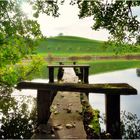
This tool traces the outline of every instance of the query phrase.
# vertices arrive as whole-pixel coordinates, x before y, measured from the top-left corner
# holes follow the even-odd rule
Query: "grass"
[[[52,54],[55,55],[66,55],[64,56],[76,54],[82,55],[80,54],[87,55],[103,53],[105,54],[108,53],[113,53],[113,50],[111,49],[105,49],[104,45],[105,45],[103,41],[100,41],[88,39],[79,37],[65,36],[60,36],[56,37],[53,37],[45,39],[39,40],[39,44],[37,48],[37,53],[41,54],[42,55]]]
[[[90,75],[95,74],[103,73],[108,72],[119,70],[127,69],[132,68],[139,68],[140,66],[140,60],[109,60],[105,61],[105,60],[103,61],[88,61],[78,62],[80,63],[89,64],[90,66],[89,73]],[[42,69],[40,73],[39,74],[34,76],[34,78],[38,78],[47,79],[48,77],[48,72],[47,63]],[[57,72],[58,72],[56,68],[54,72],[55,78],[57,77]]]
[[[72,36],[58,36],[56,37],[52,37],[44,39],[38,40],[38,45],[36,53],[40,54],[42,56],[46,56],[50,55],[55,56],[62,56],[60,57],[67,56],[85,56],[89,55],[104,56],[108,56],[115,55],[115,53],[112,47],[108,47],[108,45],[103,41],[99,41],[85,38]],[[120,54],[123,55],[129,55],[127,54],[135,55],[139,54],[139,47],[135,47],[137,48],[136,50],[132,52],[130,48],[128,49],[127,47],[125,54]]]
[[[49,56],[66,57],[75,56],[79,57],[84,56],[94,56],[92,55],[99,56],[110,56],[115,55],[112,48],[105,49],[105,42],[101,41],[93,40],[80,37],[68,36],[58,36],[56,37],[51,37],[46,39],[38,40],[39,44],[36,52],[42,56],[43,57]],[[82,60],[82,62],[78,61],[80,63],[85,63],[90,65],[90,74],[94,74],[101,73],[118,70],[126,69],[131,68],[135,68],[140,67],[140,60],[98,60],[86,61]],[[47,66],[43,66],[45,67],[42,69],[41,75],[36,76],[36,78],[39,77],[44,78],[48,78],[48,73]],[[129,51],[125,53],[127,54],[121,54],[121,56],[124,55],[136,55],[140,54],[139,52],[133,52],[129,53]],[[55,70],[55,76],[57,72]]]
[[[105,61],[100,61],[88,62],[88,63],[90,66],[90,74],[96,74],[100,73],[109,72],[113,71],[126,69],[131,68],[136,68],[140,67],[140,60],[109,60],[107,61],[103,60]]]
[[[47,55],[64,56],[81,56],[85,55],[85,56],[89,55],[89,56],[93,55],[108,56],[114,55],[112,48],[105,49],[104,46],[104,42],[93,40],[83,38],[67,36],[62,36],[60,37],[55,37],[42,40],[40,40],[39,45],[37,49],[37,53],[38,53],[43,56],[43,57]],[[120,60],[102,60],[82,61],[77,63],[81,63],[88,64],[90,65],[90,69],[89,73],[90,75],[95,74],[109,72],[113,71],[126,69],[131,68],[135,68],[140,67],[140,60],[122,60],[118,59]],[[98,122],[99,122],[98,118],[97,118],[94,113],[94,118],[96,119],[93,119],[90,125],[93,130],[98,133],[99,129],[100,129],[99,126]],[[39,76],[39,78],[48,78],[48,73],[47,64],[42,70]],[[138,53],[140,52],[137,53],[132,52],[129,54],[134,55],[140,54]],[[55,71],[55,78],[57,74],[56,68]],[[38,78],[37,74],[36,77],[37,78]],[[128,54],[130,53],[125,53]]]

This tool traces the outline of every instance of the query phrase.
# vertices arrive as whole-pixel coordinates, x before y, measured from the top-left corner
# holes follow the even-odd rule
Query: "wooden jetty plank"
[[[44,124],[39,125],[39,132],[34,134],[32,137],[32,139],[86,139],[86,133],[84,129],[82,114],[81,116],[80,112],[82,112],[82,106],[80,100],[80,94],[76,94],[75,92],[71,92],[71,94],[68,92],[58,92],[53,101],[51,108],[52,112],[50,118],[48,122],[48,125]],[[64,77],[65,83],[68,79],[69,81],[69,82],[74,81],[75,78],[75,82],[78,82],[78,77],[76,81],[75,76],[68,72],[71,70],[69,70],[65,72]],[[45,106],[42,106],[42,110],[40,107],[40,110],[47,111],[44,108],[48,107],[47,103],[44,103]],[[46,94],[48,95],[52,93],[46,91],[46,93],[44,92],[40,94]],[[69,124],[73,126],[70,128],[65,127]],[[74,75],[74,72],[72,68],[73,73]],[[50,125],[50,128],[47,127]],[[44,120],[46,118],[43,118],[43,119]],[[44,116],[44,114],[42,115]],[[43,134],[42,132],[43,130]],[[70,77],[67,77],[68,76]]]
[[[128,95],[135,95],[137,94],[137,90],[128,84],[124,83],[112,83],[96,84],[89,84],[73,83],[44,83],[28,82],[27,81],[25,82],[18,83],[16,88],[19,89],[34,89],[43,90],[60,91],[66,91],[83,92],[99,93],[102,94],[111,94]]]
[[[82,114],[81,116],[79,113],[82,112],[82,106],[80,100],[80,94],[76,94],[75,92],[72,92],[70,95],[69,92],[58,92],[58,93],[55,98],[53,102],[53,106],[57,107],[58,114],[56,113],[55,115],[55,112],[51,114],[50,118],[51,120],[52,126],[55,126],[60,125],[61,128],[63,128],[59,130],[55,129],[55,134],[56,134],[62,139],[86,139],[86,133],[84,129]],[[67,128],[65,127],[69,124],[73,126],[69,128]]]
[[[120,125],[120,95],[135,95],[137,94],[137,90],[129,85],[125,83],[114,83],[94,84],[88,84],[88,74],[89,66],[85,65],[50,65],[49,67],[48,65],[49,71],[49,76],[50,74],[49,81],[51,83],[40,83],[26,82],[22,82],[18,84],[16,88],[21,89],[37,89],[39,94],[38,95],[39,100],[38,101],[38,106],[42,103],[40,102],[45,102],[43,97],[42,94],[46,94],[44,96],[48,102],[52,102],[51,98],[48,97],[51,96],[54,98],[52,95],[53,92],[61,91],[65,92],[63,91],[79,92],[77,93],[82,92],[86,93],[90,92],[94,93],[105,94],[106,100],[106,119],[107,123],[106,128],[107,132],[111,134],[112,138],[121,138]],[[82,82],[84,82],[84,84],[76,83],[53,83],[54,81],[54,68],[62,68],[64,67],[69,67],[78,68],[82,69]],[[45,123],[45,122],[50,114],[48,110],[50,105],[51,104],[46,103],[39,108],[41,109],[38,109],[39,123]],[[43,112],[39,112],[44,105],[48,107],[45,109],[44,110],[44,114]],[[72,94],[68,93],[69,97],[68,99],[72,100],[71,99]],[[65,131],[61,134],[59,135],[63,136]],[[65,137],[60,137],[63,138],[67,138]],[[48,91],[47,93],[44,91]],[[41,97],[39,96],[40,94],[41,96]],[[46,113],[47,111],[48,113],[48,114]],[[73,138],[75,137],[70,137]]]
[[[50,107],[55,96],[56,96],[56,92],[55,92],[48,90],[38,90],[37,93],[37,111],[38,121],[37,119],[38,124],[47,124],[49,118],[51,114],[50,109]]]
[[[49,68],[53,67],[53,68],[66,67],[64,68],[68,67],[72,68],[76,67],[80,67],[78,68],[83,67],[91,67],[88,65],[83,64],[85,65],[81,64],[76,65],[78,64],[74,65],[76,64],[70,65],[62,65],[64,64],[60,65],[59,64],[57,65],[50,65],[46,66]]]
[[[116,95],[110,95],[106,94],[105,97],[105,104],[106,120],[106,132],[111,134],[112,138],[115,139],[120,139],[121,137],[121,131],[120,127],[121,129],[120,123],[121,125],[120,120],[120,95],[114,94]]]
[[[80,100],[80,94],[76,94],[75,92],[58,92],[54,99],[52,107],[54,106],[58,112],[58,114],[56,114],[52,112],[52,114],[50,118],[53,126],[59,125],[63,128],[59,130],[55,130],[55,134],[57,134],[58,135],[60,139],[86,139],[86,133],[84,129],[83,120],[83,119],[80,113],[78,112],[82,112],[82,106]],[[75,83],[78,82],[78,77],[76,77],[76,76],[73,69],[71,68],[67,68],[65,69],[64,70],[64,78],[63,76],[64,81],[62,82],[74,82],[75,80]],[[66,128],[66,124],[67,125],[70,124],[74,126],[71,128]]]

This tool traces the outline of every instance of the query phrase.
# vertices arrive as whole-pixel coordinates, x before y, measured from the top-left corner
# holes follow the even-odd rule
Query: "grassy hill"
[[[105,49],[105,45],[103,41],[92,40],[90,39],[80,37],[68,36],[56,36],[58,37],[53,37],[45,39],[39,40],[39,44],[37,48],[37,52],[41,54],[45,54],[62,55],[69,55],[69,56],[73,54],[78,55],[97,54],[95,55],[102,54],[111,53],[113,52],[112,49]]]
[[[41,54],[43,58],[44,57],[47,58],[49,54],[57,56],[64,56],[64,58],[67,56],[80,56],[89,55],[87,56],[94,55],[101,55],[99,56],[108,55],[114,55],[113,49],[111,48],[105,49],[105,42],[101,41],[93,40],[79,37],[69,36],[59,36],[55,37],[51,37],[46,39],[38,40],[39,44],[37,48],[37,53]],[[89,64],[90,66],[90,74],[93,74],[105,72],[117,70],[131,68],[135,68],[140,66],[140,60],[138,59],[132,60],[128,59],[128,60],[119,59],[115,59],[111,60],[112,59],[100,60],[93,59],[91,60],[83,59],[79,59],[75,61],[79,63]],[[47,78],[48,68],[47,70],[45,65],[43,69],[41,72],[42,78]],[[72,63],[70,62],[74,60],[66,59],[62,60],[68,62]],[[57,60],[53,60],[53,63],[58,63],[59,60],[55,59]],[[135,55],[135,53],[131,51],[131,55]]]

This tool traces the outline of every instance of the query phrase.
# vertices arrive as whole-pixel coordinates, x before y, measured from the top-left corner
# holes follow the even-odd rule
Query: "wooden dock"
[[[80,100],[80,93],[86,93],[87,97],[89,92],[99,94],[105,94],[106,119],[106,133],[110,134],[112,139],[121,139],[120,113],[120,95],[137,95],[137,90],[126,83],[111,83],[93,84],[89,84],[88,82],[89,66],[85,65],[54,65],[48,66],[49,70],[49,83],[44,83],[22,82],[17,85],[17,89],[38,89],[37,96],[37,102],[38,128],[36,132],[32,138],[37,139],[45,138],[46,139],[50,139],[54,138],[61,139],[85,139],[87,136],[85,130],[84,132],[83,120],[80,112],[82,107]],[[64,82],[54,83],[54,68],[58,68],[58,72],[61,80],[62,76],[64,66],[65,68],[64,76],[62,81]],[[74,74],[74,70],[78,77],[82,82],[77,84],[78,80]],[[75,69],[80,69],[80,73]]]
[[[38,139],[42,138],[49,139],[86,139],[86,133],[84,129],[83,121],[81,113],[82,111],[82,106],[80,100],[80,94],[73,92],[70,93],[65,91],[66,92],[61,92],[59,91],[55,97],[51,107],[52,113],[49,120],[48,127],[44,125],[43,126],[46,132],[44,134],[41,132],[34,134],[32,138],[34,139]],[[78,79],[75,74],[72,68],[66,68],[65,71],[63,79],[64,80],[63,83],[66,82],[73,82],[77,83],[78,81]]]

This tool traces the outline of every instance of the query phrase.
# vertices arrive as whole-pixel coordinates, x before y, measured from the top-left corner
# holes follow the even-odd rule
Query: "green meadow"
[[[83,62],[79,61],[80,65],[81,63],[84,64],[88,64],[90,65],[89,74],[91,75],[108,72],[112,72],[113,71],[126,69],[133,68],[139,68],[140,66],[140,60],[111,60],[105,61],[107,60],[104,60],[100,61],[87,61]],[[34,76],[34,78],[40,78],[44,79],[48,78],[48,73],[47,64],[43,66],[42,70],[39,74]],[[55,78],[57,74],[57,69],[55,69]]]
[[[115,53],[111,47],[106,48],[105,46],[105,42],[101,41],[93,40],[79,37],[69,36],[59,36],[55,37],[52,37],[44,39],[38,41],[38,45],[36,53],[42,56],[43,57],[48,57],[49,55],[53,57],[66,57],[66,58],[74,56],[78,57],[83,56],[115,56]],[[90,74],[94,74],[107,72],[111,71],[120,70],[131,68],[135,68],[140,67],[140,59],[131,59],[127,60],[121,59],[116,59],[98,60],[94,60],[96,59],[90,60],[81,60],[77,59],[76,62],[78,63],[89,64],[90,66]],[[41,75],[35,77],[47,78],[48,76],[47,64],[45,65],[41,73]],[[140,55],[139,50],[138,50],[134,52],[133,51],[129,51],[124,54],[120,54],[120,56],[125,55]],[[72,60],[66,60],[66,62],[63,63],[65,63],[69,62],[72,63]],[[52,63],[56,63],[59,61],[55,62],[55,61]]]
[[[38,46],[36,50],[36,53],[38,53],[43,56],[51,55],[56,56],[76,56],[91,55],[95,55],[106,56],[115,55],[115,53],[114,48],[108,46],[106,42],[102,41],[94,40],[80,37],[70,36],[58,36],[56,37],[52,37],[39,40],[38,41]],[[135,54],[139,54],[140,48],[138,48],[132,51],[131,52],[129,48],[127,50],[126,48],[125,54],[121,54],[121,55],[125,55],[129,54],[133,55]]]
[[[107,60],[109,61],[104,60],[103,61],[99,61],[89,62],[88,63],[90,66],[90,74],[95,74],[107,72],[111,72],[113,71],[127,69],[132,68],[136,68],[140,67],[140,60]]]
[[[113,50],[111,48],[107,49],[105,49],[105,43],[102,41],[93,40],[79,37],[67,36],[57,36],[59,37],[54,37],[43,39],[38,41],[39,44],[37,48],[37,52],[40,54],[45,56],[46,55],[50,54],[58,56],[70,56],[77,55],[75,56],[86,55],[90,55],[94,54],[99,55],[112,54],[113,52]]]

